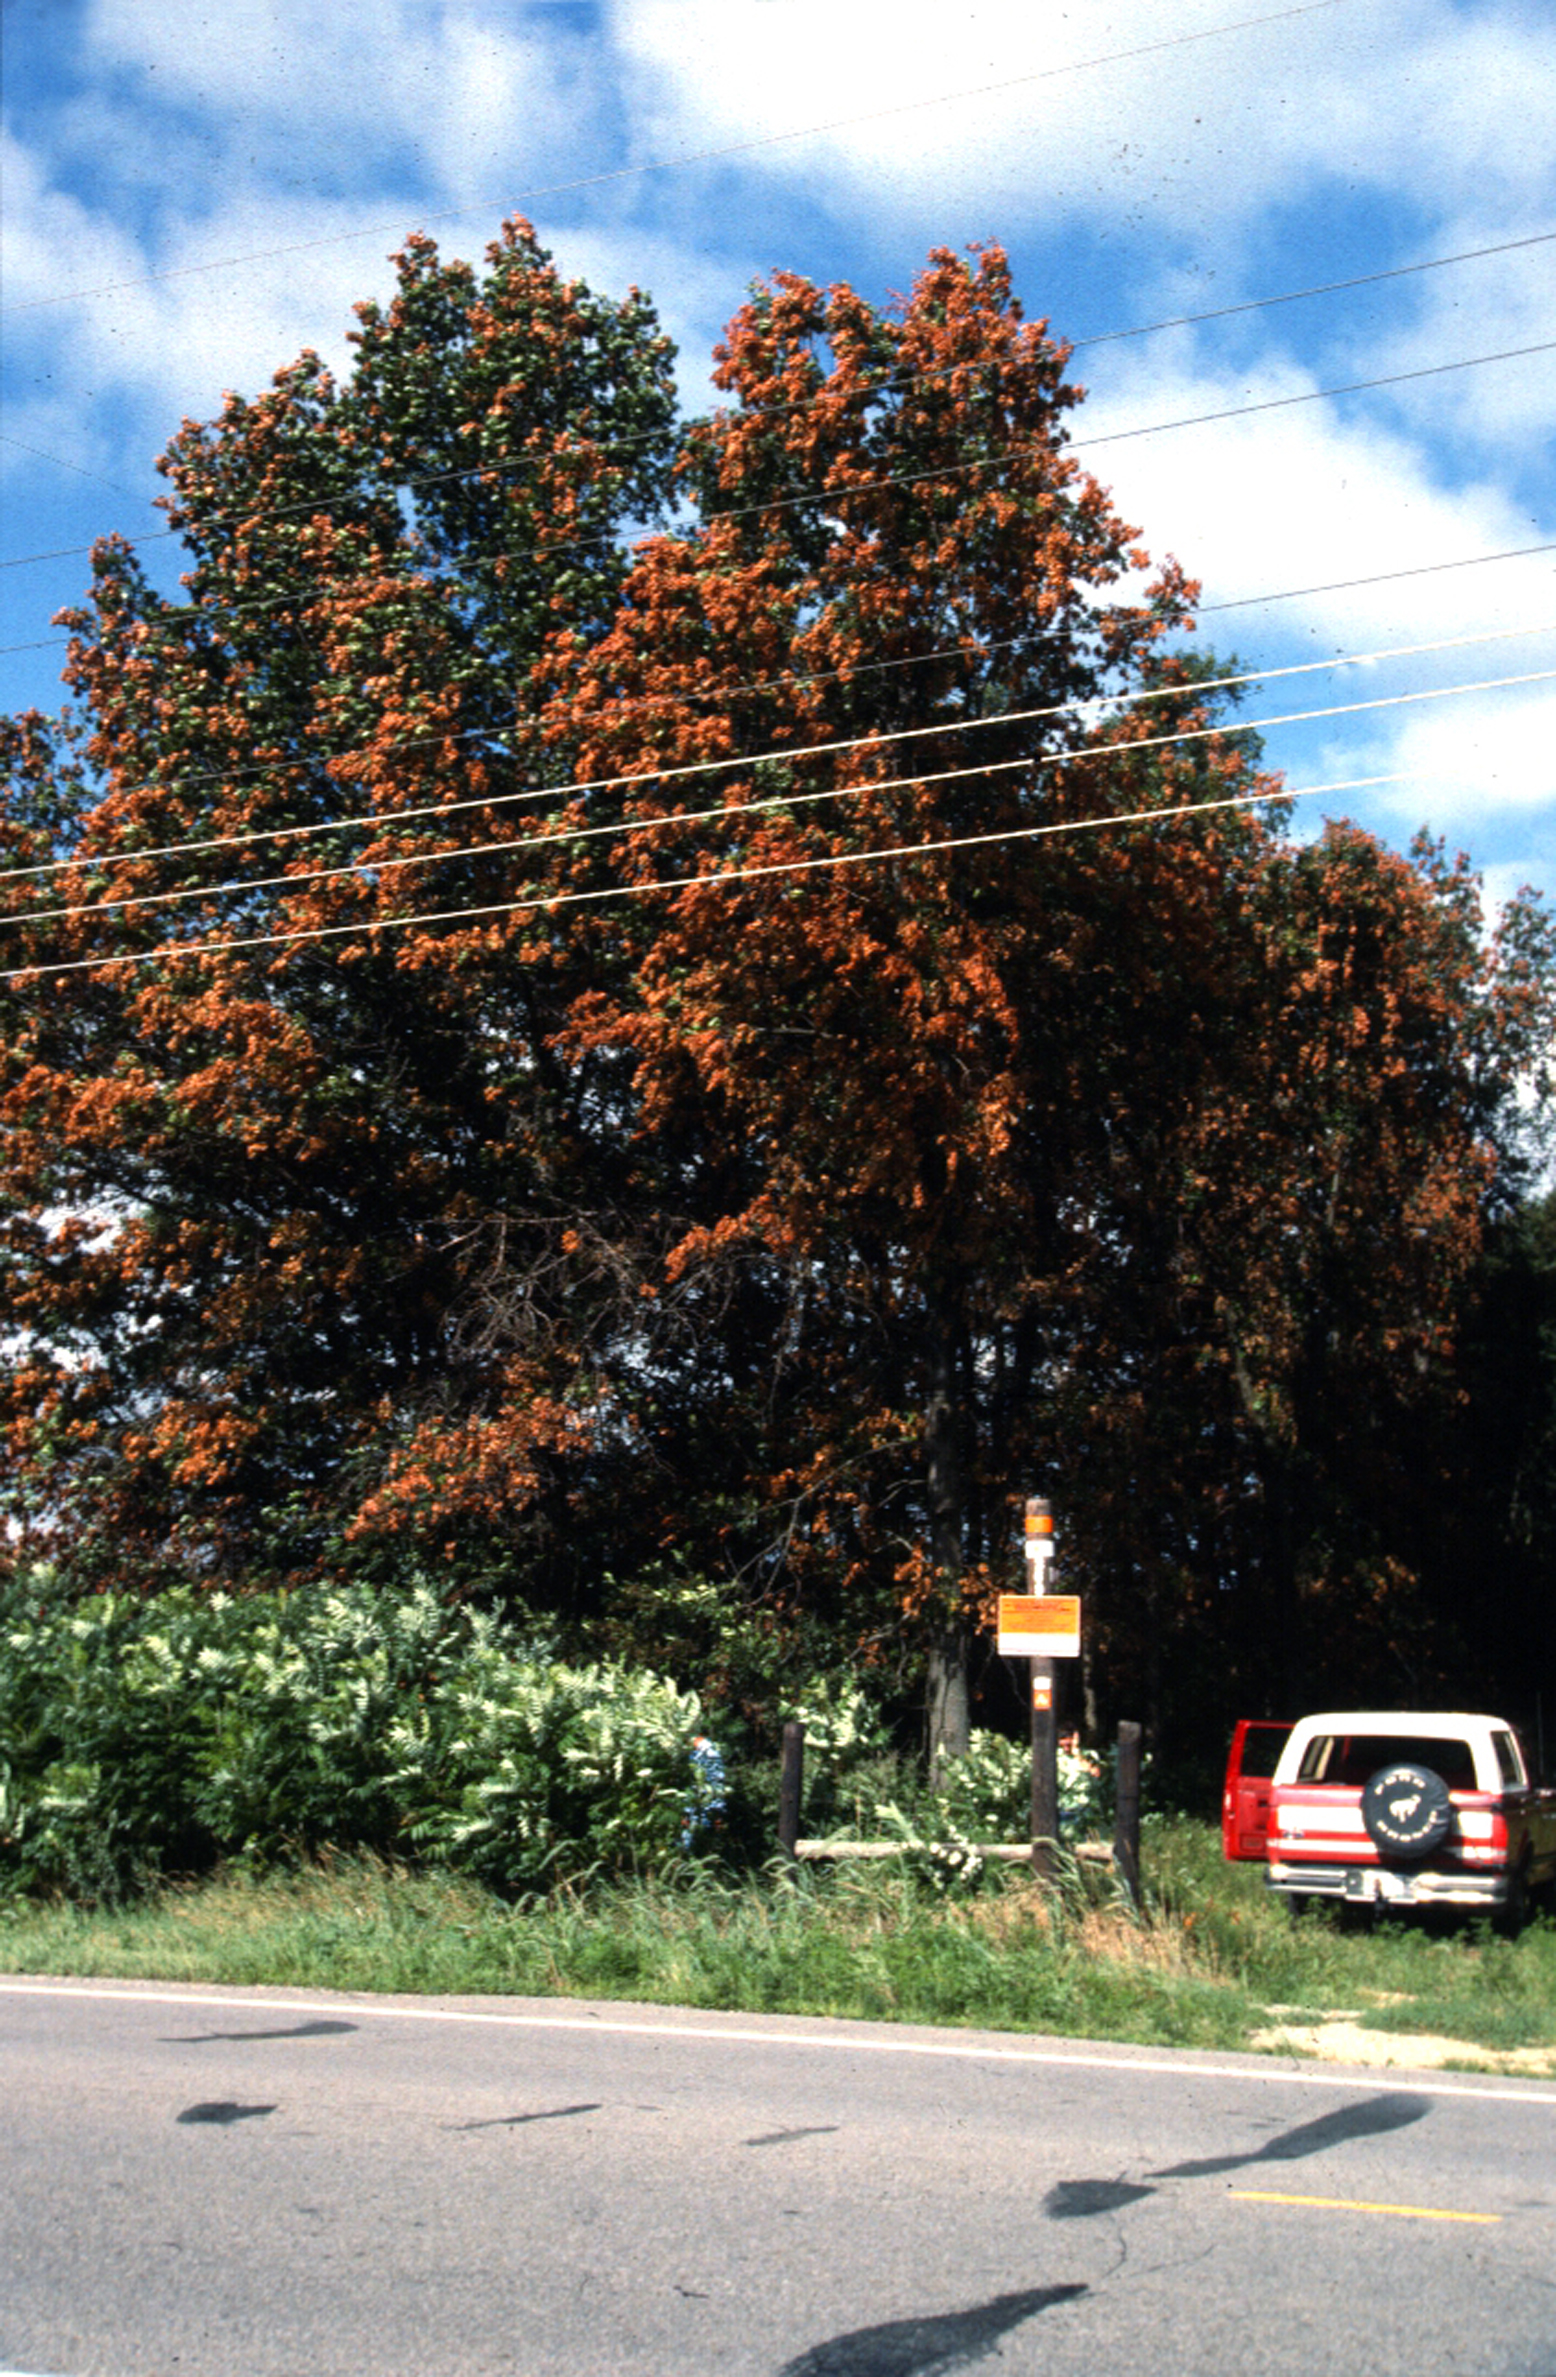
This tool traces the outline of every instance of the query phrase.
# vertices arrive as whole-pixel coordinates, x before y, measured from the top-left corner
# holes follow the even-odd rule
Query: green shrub
[[[891,1748],[886,1726],[864,1693],[853,1686],[818,1683],[793,1712],[805,1722],[805,1815],[818,1830],[868,1837],[916,1837],[951,1844],[1022,1841],[1029,1833],[1032,1765],[1029,1742],[974,1728],[967,1753],[944,1759],[936,1788],[930,1789],[917,1762]],[[1072,1836],[1112,1830],[1113,1755],[1063,1751],[1059,1759],[1059,1804],[1062,1829]]]
[[[701,1721],[697,1698],[658,1678],[608,1664],[569,1668],[498,1620],[443,1605],[427,1585],[389,1591],[366,1584],[239,1596],[182,1588],[145,1601],[110,1595],[49,1609],[49,1578],[34,1573],[11,1591],[0,1618],[0,1869],[14,1887],[51,1887],[88,1900],[120,1897],[159,1874],[201,1872],[219,1860],[330,1846],[433,1857],[510,1891],[582,1867],[630,1870],[676,1852],[699,1789],[690,1751]]]
[[[395,1794],[406,1811],[408,1836],[416,1846],[503,1889],[531,1888],[554,1872],[584,1865],[619,1870],[662,1859],[676,1850],[698,1793],[690,1752],[701,1722],[698,1700],[660,1678],[603,1664],[575,1668],[515,1653],[492,1621],[474,1619],[465,1659],[444,1690],[403,1713],[390,1730]]]

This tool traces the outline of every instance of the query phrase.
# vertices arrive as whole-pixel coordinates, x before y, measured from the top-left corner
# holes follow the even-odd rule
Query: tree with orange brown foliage
[[[37,1541],[68,1534],[79,1569],[243,1575],[409,1564],[681,1663],[674,1575],[698,1574],[784,1658],[837,1658],[924,1683],[931,1750],[963,1741],[1020,1496],[1049,1491],[1088,1602],[1087,1714],[1099,1725],[1125,1692],[1167,1724],[1207,1655],[1262,1689],[1291,1689],[1332,1605],[1404,1639],[1421,1587],[1379,1483],[1407,1462],[1414,1414],[1451,1391],[1453,1318],[1505,1160],[1508,1104],[1550,977],[1530,937],[1482,944],[1465,876],[1339,828],[1310,850],[1286,846],[1276,784],[1186,639],[1196,591],[1174,563],[1156,570],[1069,447],[1065,348],[1021,314],[1001,252],[935,256],[896,308],[778,274],[738,313],[716,358],[717,409],[676,430],[665,347],[641,299],[617,308],[562,280],[523,226],[509,226],[481,277],[413,242],[393,307],[365,311],[353,377],[338,388],[309,357],[170,449],[171,517],[193,556],[186,605],[160,600],[123,546],[103,546],[72,654],[73,723],[16,722],[3,885],[12,964],[76,968],[7,985],[4,1462]]]
[[[390,306],[361,308],[352,376],[341,386],[307,353],[254,401],[232,395],[215,423],[186,425],[165,456],[168,516],[190,559],[181,602],[158,596],[122,543],[98,547],[89,600],[73,614],[67,718],[12,726],[3,883],[7,961],[74,969],[7,986],[4,1060],[5,1457],[10,1491],[89,1573],[234,1575],[304,1569],[375,1511],[422,1509],[442,1546],[467,1514],[543,1537],[567,1515],[545,1492],[575,1447],[589,1336],[590,1260],[565,1249],[610,1189],[583,1160],[598,1068],[559,1068],[548,1044],[573,995],[566,962],[518,962],[513,918],[489,913],[528,879],[510,852],[554,763],[532,737],[531,671],[559,621],[584,642],[614,616],[626,529],[665,506],[674,426],[670,351],[645,300],[605,301],[561,277],[525,225],[508,225],[481,274],[412,240]],[[521,1237],[530,1284],[523,1342],[487,1348],[474,1286],[500,1249],[512,1275]],[[451,920],[377,934],[410,911]],[[592,1299],[619,1300],[608,1261]]]

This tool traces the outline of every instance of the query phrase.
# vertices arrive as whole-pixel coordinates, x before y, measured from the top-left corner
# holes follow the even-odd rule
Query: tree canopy
[[[1067,349],[1022,314],[1001,252],[938,253],[893,309],[781,273],[755,289],[715,355],[716,408],[683,423],[653,308],[569,283],[518,221],[474,270],[411,241],[391,306],[361,308],[352,373],[338,385],[311,354],[174,439],[161,465],[189,563],[182,602],[156,594],[128,545],[106,540],[73,627],[66,712],[5,726],[0,1241],[8,1316],[0,1404],[14,1549],[66,1546],[77,1583],[420,1574],[749,1695],[796,1662],[872,1664],[904,1690],[927,1678],[932,1734],[954,1740],[990,1670],[984,1624],[1025,1492],[1052,1494],[1088,1604],[1087,1712],[1131,1702],[1169,1725],[1212,1650],[1220,1688],[1288,1699],[1327,1672],[1401,1684],[1463,1655],[1417,1514],[1424,1445],[1445,1477],[1467,1374],[1459,1340],[1493,1221],[1517,1201],[1514,1113],[1550,1032],[1551,934],[1527,902],[1485,935],[1473,876],[1429,848],[1401,858],[1347,825],[1298,846],[1218,661],[1193,647],[1193,582],[1145,552],[1068,447]]]

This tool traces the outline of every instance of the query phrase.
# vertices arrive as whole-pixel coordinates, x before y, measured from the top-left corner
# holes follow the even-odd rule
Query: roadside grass
[[[1350,2012],[1363,2028],[1385,2033],[1443,2036],[1494,2052],[1544,2048],[1556,2066],[1556,1914],[1542,1912],[1514,1939],[1499,1937],[1487,1921],[1441,1913],[1414,1920],[1383,1916],[1368,1928],[1351,1929],[1337,1910],[1317,1908],[1296,1919],[1265,1889],[1258,1865],[1225,1865],[1214,1828],[1180,1819],[1160,1827],[1146,1887],[1158,1920],[1193,1937],[1197,1961],[1292,2023]]]
[[[235,1868],[107,1910],[19,1898],[0,1903],[0,1967],[8,1972],[452,1995],[585,1996],[727,2010],[835,2015],[1217,2049],[1245,2047],[1275,2022],[1311,2023],[1345,2014],[1371,2031],[1446,2035],[1474,2054],[1547,2049],[1556,2068],[1556,1921],[1546,1916],[1509,1941],[1476,1924],[1384,1922],[1371,1932],[1350,1932],[1324,1911],[1295,1920],[1264,1891],[1258,1868],[1225,1866],[1214,1828],[1186,1819],[1154,1819],[1146,1827],[1144,1909],[1136,1916],[1105,1875],[1072,1868],[1054,1892],[1039,1892],[1021,1869],[991,1869],[977,1886],[951,1886],[927,1864],[779,1868],[737,1877],[694,1863],[648,1879],[576,1882],[513,1906],[465,1877],[347,1857],[254,1873]]]
[[[1240,1993],[1149,1947],[1147,1931],[1076,1896],[1050,1906],[1024,1881],[995,1880],[986,1892],[952,1897],[919,1873],[841,1868],[731,1879],[697,1866],[655,1879],[574,1884],[513,1908],[467,1879],[353,1859],[254,1876],[232,1871],[109,1911],[21,1901],[0,1908],[0,1968],[21,1972],[417,1993],[585,1996],[729,2010],[823,2014],[1209,2046],[1235,2045],[1247,2027]]]

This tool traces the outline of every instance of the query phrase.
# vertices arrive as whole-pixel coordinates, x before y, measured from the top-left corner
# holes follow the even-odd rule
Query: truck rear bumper
[[[1444,1906],[1497,1907],[1507,1902],[1510,1884],[1506,1872],[1484,1873],[1270,1861],[1265,1878],[1269,1889],[1290,1896],[1331,1898],[1356,1903],[1403,1907]]]

